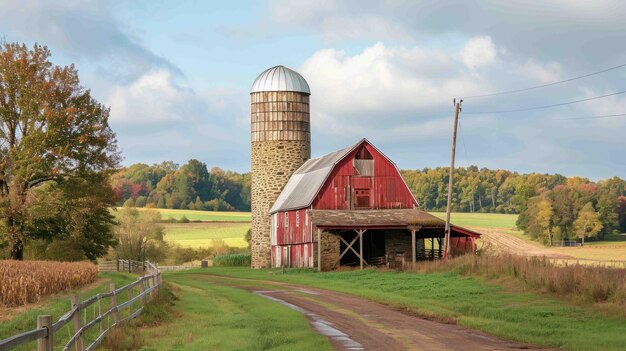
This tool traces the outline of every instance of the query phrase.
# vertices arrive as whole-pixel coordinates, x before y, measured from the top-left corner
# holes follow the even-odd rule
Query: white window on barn
[[[299,211],[296,211],[295,216],[295,222],[296,220],[295,226],[298,227],[299,227],[299,223],[300,219]]]
[[[305,210],[305,222],[304,220],[305,226],[308,226],[309,220],[308,214],[308,210]]]
[[[278,213],[275,213],[273,216],[273,221],[275,229],[278,229],[279,225]]]
[[[288,212],[286,212],[282,215],[284,215],[284,226],[285,228],[289,226],[289,216]]]

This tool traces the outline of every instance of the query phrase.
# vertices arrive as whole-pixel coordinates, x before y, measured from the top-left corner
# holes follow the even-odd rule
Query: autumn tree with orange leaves
[[[54,65],[50,60],[51,53],[45,46],[35,45],[31,50],[22,44],[4,43],[0,49],[0,212],[3,224],[0,228],[0,236],[4,236],[10,248],[10,254],[13,259],[23,259],[24,244],[31,238],[29,208],[36,200],[36,191],[46,186],[88,181],[117,167],[119,160],[115,136],[108,123],[109,109],[92,98],[89,91],[80,85],[77,71],[73,65],[63,67]]]

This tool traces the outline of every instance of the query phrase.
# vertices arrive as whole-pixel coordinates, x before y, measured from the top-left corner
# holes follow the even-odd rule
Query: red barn
[[[333,269],[341,265],[378,265],[437,258],[441,256],[445,225],[445,221],[417,209],[418,204],[393,162],[364,139],[352,146],[305,162],[291,177],[271,209],[271,258],[273,267],[317,267],[321,270]],[[452,225],[451,248],[453,252],[470,252],[476,250],[475,241],[480,234]]]

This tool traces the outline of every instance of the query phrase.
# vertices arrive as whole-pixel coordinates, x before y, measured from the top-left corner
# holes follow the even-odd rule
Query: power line
[[[585,117],[581,117],[561,118],[557,118],[551,120],[575,120],[594,119],[608,118],[617,117],[626,117],[626,114],[614,114],[610,115],[590,116]]]
[[[508,110],[490,111],[462,112],[465,114],[501,114],[506,113],[519,112],[557,107],[572,104],[588,101],[609,97],[626,93],[626,90],[621,91],[609,94],[588,98],[566,102],[548,105],[516,109]]]
[[[469,159],[465,142],[461,125],[461,120],[459,120],[459,130],[462,143],[465,156],[466,161],[468,164],[469,166]]]
[[[537,89],[555,85],[564,83],[580,79],[599,74],[603,73],[620,68],[625,67],[626,63],[620,65],[609,68],[595,72],[571,78],[555,82],[534,86],[526,88],[512,90],[493,93],[475,95],[471,96],[463,97],[467,99],[470,98],[474,98],[494,96],[510,94],[518,93]]]

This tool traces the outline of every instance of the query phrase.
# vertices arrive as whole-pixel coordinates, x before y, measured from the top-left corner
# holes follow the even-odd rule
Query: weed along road
[[[338,350],[493,350],[532,349],[536,347],[498,339],[480,332],[454,325],[425,319],[402,312],[378,303],[344,294],[325,290],[277,282],[232,278],[214,275],[198,274],[192,278],[214,285],[240,288],[296,310],[306,316],[312,328],[317,332],[327,337],[334,348]]]

